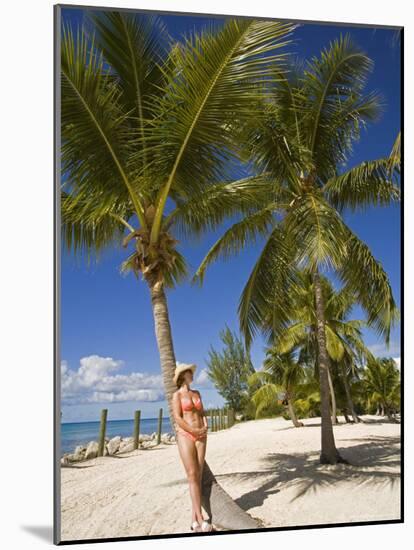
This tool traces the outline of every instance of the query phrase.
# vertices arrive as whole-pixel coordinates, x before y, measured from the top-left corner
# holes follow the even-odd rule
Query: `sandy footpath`
[[[237,424],[230,429],[208,434],[206,458],[218,481],[243,509],[270,527],[361,521],[399,519],[400,512],[400,426],[374,416],[364,416],[365,423],[354,425],[342,423],[334,427],[337,448],[353,465],[322,466],[318,463],[320,439],[320,418],[304,419],[305,427],[296,429],[285,419],[264,419]],[[189,532],[191,517],[191,505],[187,482],[176,444],[162,444],[156,447],[116,456],[98,458],[61,468],[61,490],[62,540],[150,535]]]

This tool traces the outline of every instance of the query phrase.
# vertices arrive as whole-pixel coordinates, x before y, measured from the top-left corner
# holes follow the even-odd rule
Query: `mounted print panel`
[[[362,24],[348,24],[263,18],[86,7],[60,4],[55,6],[55,464],[54,543],[61,544],[170,537],[204,536],[289,529],[402,522],[401,454],[402,310],[401,204],[403,175],[402,88],[403,28]]]

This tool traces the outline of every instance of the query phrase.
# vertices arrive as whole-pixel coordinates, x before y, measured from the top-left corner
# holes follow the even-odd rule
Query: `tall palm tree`
[[[202,282],[207,266],[219,257],[237,253],[248,243],[264,236],[266,241],[244,289],[239,304],[240,325],[248,347],[256,332],[261,329],[264,315],[269,299],[274,303],[273,330],[277,331],[286,321],[296,285],[298,267],[307,266],[312,274],[315,298],[321,401],[321,463],[334,463],[343,460],[336,448],[330,414],[329,395],[329,359],[325,329],[324,304],[320,271],[328,269],[335,273],[366,311],[368,322],[388,344],[392,325],[399,316],[387,275],[368,247],[347,225],[341,214],[345,208],[362,209],[370,205],[386,205],[399,200],[399,148],[394,148],[395,156],[366,161],[343,172],[343,166],[350,158],[354,142],[359,138],[361,128],[378,117],[381,111],[381,97],[375,93],[365,93],[364,88],[373,64],[370,58],[353,43],[349,35],[342,36],[304,65],[300,63],[273,85],[273,99],[266,98],[258,101],[262,108],[262,116],[251,118],[240,132],[241,157],[252,162],[256,173],[268,178],[269,192],[267,203],[232,226],[212,247],[202,262],[194,279]]]
[[[263,323],[265,331],[269,332],[270,336],[269,340],[280,353],[290,352],[297,348],[300,351],[302,359],[306,357],[306,362],[314,364],[315,370],[315,376],[318,376],[319,371],[317,335],[317,324],[313,286],[312,275],[309,271],[304,270],[297,273],[298,281],[298,285],[296,293],[292,296],[291,309],[289,314],[290,322],[285,323],[284,327],[276,333],[270,330],[273,322],[273,307],[269,301],[269,310],[267,314],[267,318]],[[328,379],[330,392],[332,413],[331,415],[333,424],[337,422],[336,413],[336,400],[334,386],[332,380],[332,376],[331,369],[328,369]],[[329,283],[326,278],[321,278],[322,285],[325,301],[326,299],[326,288]],[[328,355],[332,358],[329,347],[327,341],[327,347]]]
[[[177,248],[177,234],[199,233],[218,224],[227,216],[237,211],[247,213],[256,205],[265,188],[259,178],[251,178],[231,183],[212,183],[223,177],[234,156],[231,149],[236,117],[241,122],[251,113],[253,101],[267,90],[266,80],[273,78],[269,67],[283,65],[285,54],[279,52],[295,26],[285,23],[251,20],[230,20],[220,29],[209,29],[190,36],[181,43],[170,44],[164,27],[158,19],[115,12],[105,12],[90,17],[91,32],[73,32],[70,26],[63,26],[61,50],[61,114],[63,183],[61,202],[63,243],[73,252],[99,257],[102,250],[122,242],[133,249],[121,266],[123,272],[131,271],[145,280],[150,292],[164,387],[171,422],[174,427],[171,398],[174,391],[173,375],[176,363],[165,289],[172,288],[184,279],[187,270],[184,258]],[[203,505],[210,515],[215,512],[215,521],[227,528],[257,527],[257,522],[237,506],[217,483],[206,462],[203,472]]]
[[[338,391],[340,400],[346,405],[342,406],[343,412],[346,422],[350,422],[348,414],[350,414],[354,423],[358,423],[362,421],[358,415],[355,408],[352,386],[353,381],[358,380],[358,376],[360,365],[355,361],[359,361],[360,354],[356,360],[352,350],[350,355],[346,350],[341,361],[336,361],[331,358],[330,360],[334,373],[336,373],[338,378]]]
[[[329,377],[332,411],[332,421],[336,423],[336,403],[334,385],[332,379],[336,368],[344,387],[348,408],[355,422],[360,422],[354,407],[348,379],[349,372],[355,372],[355,365],[362,360],[372,358],[372,354],[363,342],[361,328],[365,325],[364,321],[348,318],[355,303],[355,297],[345,288],[335,291],[330,281],[325,277],[321,277],[321,283],[325,308],[324,312],[325,322],[326,346],[330,362]],[[317,320],[314,296],[314,286],[312,274],[305,270],[297,274],[301,284],[292,300],[290,316],[291,320],[277,334],[271,333],[271,340],[276,350],[280,353],[285,353],[297,349],[306,357],[308,362],[314,362],[317,375],[318,367]],[[272,307],[268,312],[269,324],[272,320]]]
[[[392,421],[396,421],[393,414],[394,408],[399,408],[400,396],[400,375],[394,359],[384,357],[382,358],[373,358],[369,360],[364,370],[364,374],[362,380],[362,387],[367,399],[368,405],[379,404],[383,412]]]
[[[292,353],[279,354],[273,347],[266,350],[266,357],[263,363],[263,369],[251,374],[249,378],[249,384],[255,385],[260,384],[252,396],[252,400],[256,408],[256,417],[262,409],[267,407],[273,403],[278,399],[280,393],[284,394],[283,400],[287,402],[289,415],[295,427],[300,427],[304,424],[298,420],[294,407],[295,393],[300,383],[304,381],[305,377],[305,370],[306,366],[296,359]]]

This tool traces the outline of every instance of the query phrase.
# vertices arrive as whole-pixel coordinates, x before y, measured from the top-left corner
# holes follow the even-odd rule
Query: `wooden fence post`
[[[102,457],[104,453],[105,442],[106,428],[107,415],[108,409],[102,409],[101,414],[100,425],[99,438],[98,457]]]
[[[135,450],[139,448],[139,442],[140,422],[140,417],[141,411],[136,409],[134,417],[134,448]]]
[[[157,443],[158,444],[160,444],[161,440],[162,419],[162,417],[163,410],[161,407],[159,411],[158,424]]]

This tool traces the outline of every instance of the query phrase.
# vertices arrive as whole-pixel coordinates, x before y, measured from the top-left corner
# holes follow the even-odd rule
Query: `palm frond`
[[[393,179],[389,169],[389,158],[381,159],[363,162],[340,175],[330,179],[323,188],[325,196],[334,207],[340,210],[347,207],[354,211],[358,209],[362,210],[371,205],[378,206],[384,206],[400,199],[400,190]]]
[[[84,195],[70,194],[62,190],[60,203],[61,209],[61,225],[62,243],[65,248],[76,256],[86,253],[88,266],[93,258],[99,259],[102,251],[114,244],[120,245],[126,229],[133,230],[128,221],[133,212],[117,200],[116,196],[104,193],[97,189],[93,189],[85,201]]]
[[[255,373],[250,374],[247,380],[248,385],[252,387],[258,384],[262,385],[269,384],[273,383],[272,375],[271,373],[264,370],[261,370],[257,371],[253,372]]]
[[[380,262],[374,258],[367,245],[363,242],[348,228],[347,252],[345,261],[338,271],[339,276],[350,292],[354,293],[357,299],[367,314],[367,323],[375,328],[380,336],[385,338],[386,343],[389,344],[390,331],[395,322],[399,319],[399,312],[394,299],[391,286],[387,275]]]
[[[168,33],[165,25],[159,17],[148,14],[144,15],[113,11],[105,11],[103,12],[88,12],[87,16],[91,22],[97,48],[102,52],[105,60],[110,66],[113,72],[118,78],[119,87],[122,91],[123,101],[128,111],[132,111],[136,122],[140,126],[149,117],[148,106],[151,97],[158,94],[163,82],[163,73],[161,67],[168,54]]]
[[[109,64],[122,92],[122,101],[129,114],[130,123],[136,128],[137,133],[143,140],[142,146],[145,150],[144,125],[150,116],[149,109],[153,97],[159,96],[163,87],[163,72],[161,68],[168,53],[167,45],[169,39],[165,24],[156,16],[112,11],[88,12],[88,17],[91,23],[97,46],[103,54],[105,61]],[[145,152],[141,161],[146,165],[148,152]]]
[[[285,229],[292,239],[296,252],[296,257],[299,264],[312,269],[318,265],[324,265],[335,268],[342,264],[346,248],[346,228],[338,214],[317,192],[312,193],[306,193],[296,198],[292,206],[288,211],[284,220]]]
[[[169,269],[164,271],[163,276],[163,281],[166,287],[173,288],[187,279],[188,273],[187,264],[185,259],[183,255],[175,248],[172,260],[173,262]]]
[[[258,330],[262,330],[266,333],[277,331],[289,320],[289,313],[297,283],[297,272],[294,260],[294,251],[288,234],[284,232],[283,228],[276,226],[271,233],[252,271],[239,299],[238,311],[241,331],[245,340],[246,348],[250,347],[252,340]]]
[[[303,322],[294,322],[274,336],[274,346],[277,351],[282,354],[292,351],[295,347],[305,339],[306,335],[306,331],[307,325]],[[292,318],[298,318],[293,313]]]
[[[276,206],[271,203],[264,208],[242,219],[241,221],[234,224],[222,235],[210,249],[199,266],[193,278],[193,282],[197,282],[202,284],[207,267],[219,257],[226,259],[238,253],[248,244],[255,243],[259,236],[267,234],[270,228],[274,223],[273,212]]]
[[[325,314],[327,318],[331,319],[340,320],[346,318],[352,309],[356,302],[356,297],[347,287],[341,287],[338,291],[329,293],[325,300]]]
[[[362,320],[356,319],[339,320],[335,318],[330,318],[329,323],[335,333],[345,337],[361,338],[362,336],[361,328],[366,326],[366,322]]]
[[[252,396],[252,401],[256,408],[256,415],[261,410],[269,406],[273,403],[278,399],[278,395],[281,390],[280,387],[274,384],[265,384],[256,390]]]
[[[281,80],[272,89],[272,95],[270,99],[265,97],[258,101],[255,107],[256,115],[249,118],[242,127],[237,138],[242,159],[253,164],[258,171],[267,172],[279,180],[287,182],[287,188],[293,191],[299,191],[298,184],[298,176],[301,171],[306,172],[314,168],[309,150],[303,145],[299,125],[295,94],[292,83],[288,79],[291,74],[291,70],[277,73]]]
[[[269,68],[284,61],[285,54],[279,51],[288,43],[287,38],[295,26],[289,23],[232,19],[227,22],[219,32],[213,33],[208,30],[191,36],[182,44],[172,49],[169,68],[165,75],[167,81],[165,94],[153,100],[151,124],[146,133],[145,142],[155,153],[152,170],[159,186],[156,215],[153,226],[152,241],[159,231],[167,197],[178,192],[184,197],[200,190],[205,183],[222,179],[223,167],[231,158],[229,124],[235,116],[251,116],[252,100],[259,95],[258,85],[272,73]]]
[[[276,195],[275,185],[267,175],[263,175],[250,177],[228,183],[211,184],[204,190],[185,201],[180,202],[176,207],[165,219],[163,225],[169,227],[172,223],[182,236],[199,236],[207,230],[214,230],[227,218],[235,214],[251,215],[258,209],[268,204],[269,196]]]
[[[346,159],[347,150],[358,133],[361,120],[375,120],[380,111],[380,103],[378,94],[370,94],[364,98],[362,94],[368,77],[373,68],[373,61],[355,45],[348,33],[331,42],[329,48],[323,50],[319,58],[313,57],[308,63],[303,75],[303,94],[309,101],[303,106],[302,119],[305,134],[308,139],[308,146],[312,153],[319,175],[322,179],[335,174],[337,164]]]
[[[348,362],[350,370],[354,376],[357,372],[356,361],[360,363],[364,360],[365,362],[372,361],[374,357],[372,353],[365,344],[361,335],[343,331],[340,335],[341,340],[344,347],[348,356],[352,360]]]
[[[391,151],[389,157],[388,167],[391,174],[395,171],[399,172],[401,161],[401,132],[399,132],[395,140]]]
[[[379,119],[383,106],[383,100],[381,94],[374,92],[360,96],[356,94],[352,95],[343,102],[339,101],[336,107],[336,112],[332,112],[321,133],[320,138],[317,143],[318,148],[313,155],[315,164],[318,168],[319,181],[322,186],[327,180],[337,175],[338,168],[345,165],[353,151],[354,143],[360,139],[362,129],[367,127],[369,122],[374,122]]]
[[[61,68],[62,75],[61,84],[62,172],[68,176],[70,186],[86,197],[92,189],[99,189],[107,193],[113,193],[116,188],[119,199],[134,206],[138,217],[142,217],[142,208],[137,191],[129,176],[126,166],[130,151],[131,131],[128,121],[128,113],[124,111],[121,99],[121,91],[105,67],[102,53],[96,50],[93,37],[90,44],[78,26],[76,38],[70,26],[62,25]]]
[[[326,341],[326,345],[328,353],[331,359],[335,361],[341,361],[344,355],[345,350],[340,338],[338,336],[327,323],[325,326]]]
[[[295,359],[292,352],[283,353],[279,353],[278,348],[273,346],[266,349],[266,356],[263,362],[263,369],[267,372],[271,374],[274,383],[275,383],[285,392],[290,393],[294,393],[295,389],[305,378],[305,368],[303,363]]]

